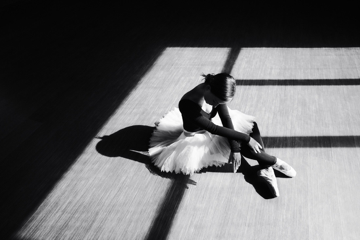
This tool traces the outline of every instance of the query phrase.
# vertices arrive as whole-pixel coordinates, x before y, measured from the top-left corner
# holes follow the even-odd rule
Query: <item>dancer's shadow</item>
[[[187,189],[187,184],[197,185],[195,181],[191,180],[189,176],[181,174],[163,172],[152,163],[148,154],[149,141],[152,133],[155,128],[153,127],[141,125],[133,125],[120,130],[110,135],[106,136],[96,137],[101,140],[96,144],[96,150],[102,155],[110,157],[120,157],[143,163],[152,175],[153,174],[165,178],[171,179],[183,184]],[[243,157],[242,159],[241,165],[237,172],[238,173],[243,173],[245,181],[252,185],[259,195],[266,199],[274,198],[265,184],[259,181],[256,172],[261,168],[258,166],[251,166]],[[201,170],[200,173],[213,172],[232,173],[232,164],[227,164],[222,167],[209,167]]]
[[[145,126],[139,125],[127,127],[109,135],[96,137],[101,140],[96,144],[96,150],[101,154],[105,156],[112,157],[121,157],[145,164],[149,164],[150,160],[147,154],[149,140],[154,129],[154,127]]]
[[[120,130],[110,135],[96,137],[101,140],[96,144],[96,150],[101,154],[105,156],[112,157],[120,157],[132,160],[138,162],[143,163],[149,171],[151,173],[158,176],[174,180],[179,183],[185,184],[186,189],[188,184],[196,185],[196,182],[192,180],[187,176],[182,174],[179,174],[163,172],[152,163],[148,154],[149,141],[152,133],[155,128],[153,127],[141,125],[133,125]]]

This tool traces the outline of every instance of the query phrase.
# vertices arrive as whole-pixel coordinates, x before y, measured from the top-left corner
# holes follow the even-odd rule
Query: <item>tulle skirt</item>
[[[212,134],[204,130],[196,132],[188,132],[183,129],[183,123],[181,114],[178,108],[174,108],[156,123],[156,127],[150,139],[149,150],[149,154],[153,163],[163,171],[188,174],[193,174],[203,168],[211,166],[222,166],[228,162],[231,151],[228,139],[224,137]],[[243,133],[250,134],[252,130],[255,119],[253,116],[248,115],[236,110],[229,109],[229,113],[231,117],[235,130]],[[218,113],[212,120],[214,124],[222,126]]]

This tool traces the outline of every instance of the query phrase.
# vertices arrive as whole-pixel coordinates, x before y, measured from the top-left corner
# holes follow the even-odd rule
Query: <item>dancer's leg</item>
[[[260,133],[259,129],[255,121],[254,124],[252,131],[254,131],[249,135],[253,138],[260,144],[261,144],[262,148],[260,153],[255,153],[255,151],[250,147],[246,144],[245,144],[241,147],[241,151],[242,155],[248,158],[253,159],[258,161],[259,165],[267,166],[271,166],[275,169],[281,172],[290,177],[295,177],[296,175],[296,171],[289,165],[285,162],[273,156],[266,153],[265,151],[263,142]]]
[[[261,152],[259,153],[255,153],[255,151],[250,147],[246,144],[246,146],[242,146],[241,151],[242,149],[242,153],[245,157],[253,159],[258,161],[259,165],[263,167],[257,172],[257,174],[261,180],[265,182],[274,196],[274,197],[278,197],[280,195],[277,183],[277,180],[274,171],[272,167],[276,162],[277,158],[266,153],[264,148],[264,144],[261,137],[259,129],[256,122],[254,122],[254,124],[251,135],[249,136],[251,137],[257,141],[262,147]]]
[[[278,159],[274,156],[267,154],[262,148],[260,153],[255,153],[255,152],[251,147],[247,146],[242,146],[241,149],[241,154],[246,157],[252,159],[257,160],[260,166],[261,165],[266,165],[271,166],[275,164],[277,160]]]
[[[241,148],[241,154],[246,157],[252,159],[257,160],[260,166],[261,165],[266,165],[271,166],[275,164],[276,162],[276,157],[270,155],[265,152],[264,146],[259,129],[256,122],[254,122],[254,124],[251,135],[249,136],[251,137],[257,141],[262,147],[261,152],[259,153],[255,153],[255,151],[250,147],[246,144],[242,145]]]

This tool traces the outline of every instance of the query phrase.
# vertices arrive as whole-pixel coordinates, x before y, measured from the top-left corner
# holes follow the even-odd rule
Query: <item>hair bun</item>
[[[206,74],[208,75],[203,74],[202,76],[204,77],[206,85],[207,84],[211,84],[214,78],[214,75],[212,74]]]

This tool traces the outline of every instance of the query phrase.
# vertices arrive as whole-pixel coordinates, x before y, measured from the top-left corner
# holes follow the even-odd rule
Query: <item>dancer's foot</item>
[[[278,158],[277,159],[276,163],[272,166],[272,168],[284,174],[289,177],[295,177],[296,175],[296,171],[288,164],[282,160]]]
[[[275,197],[276,197],[280,196],[278,187],[277,182],[276,175],[275,177],[274,171],[272,167],[267,167],[269,168],[265,168],[258,171],[257,173],[261,180],[265,182],[272,193]]]

